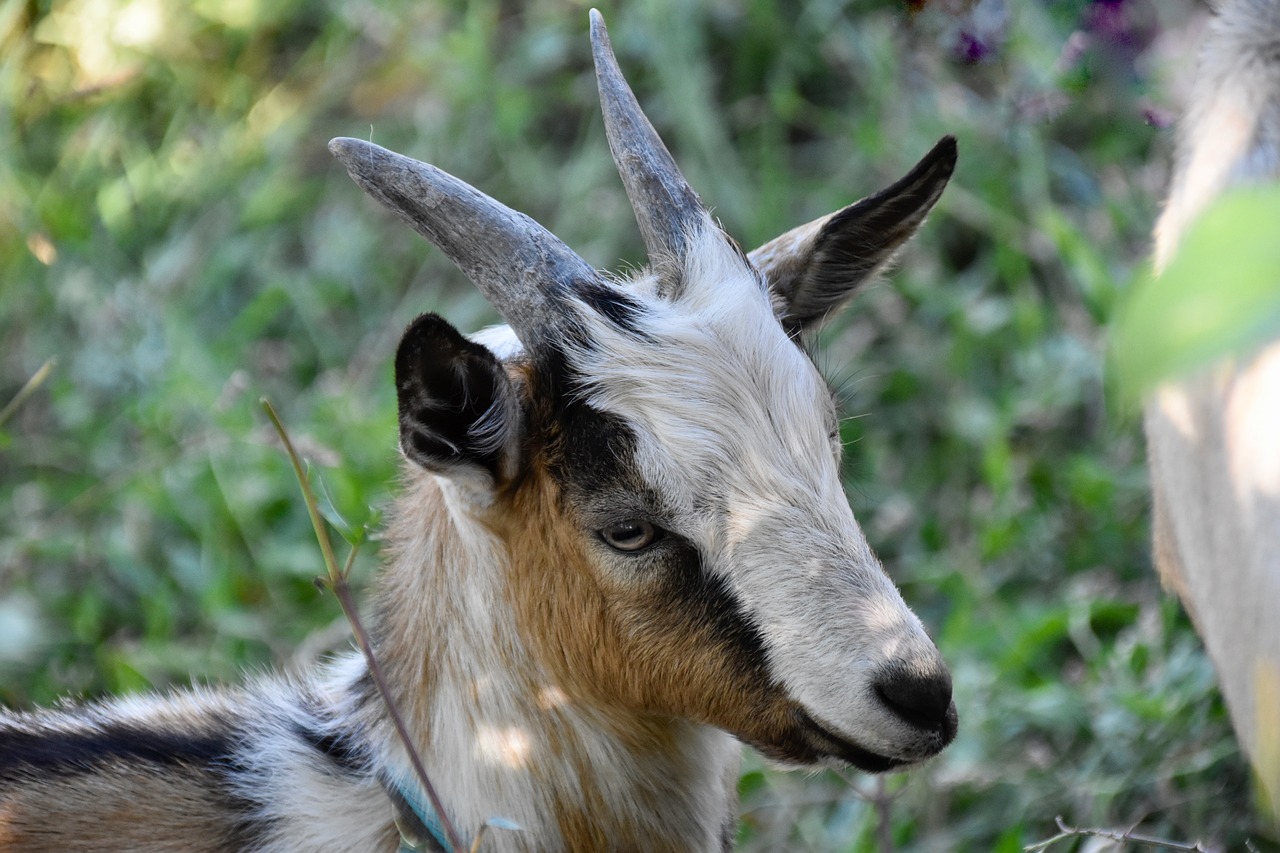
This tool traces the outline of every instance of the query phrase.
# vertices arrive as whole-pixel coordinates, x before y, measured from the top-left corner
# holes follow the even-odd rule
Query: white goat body
[[[1271,787],[1270,796],[1280,804],[1280,530],[1280,341],[1272,341],[1249,355],[1205,367],[1192,377],[1163,383],[1146,403],[1145,416],[1153,494],[1155,556],[1162,578],[1182,597],[1214,662],[1233,723],[1245,751]],[[1181,126],[1176,167],[1166,206],[1156,227],[1156,271],[1168,265],[1188,228],[1213,198],[1232,186],[1274,184],[1280,176],[1280,4],[1272,0],[1227,0],[1218,10],[1202,53],[1189,107]],[[1231,260],[1222,258],[1221,277],[1231,277]]]

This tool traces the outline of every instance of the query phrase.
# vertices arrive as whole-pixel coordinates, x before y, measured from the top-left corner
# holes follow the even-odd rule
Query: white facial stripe
[[[775,676],[818,718],[865,747],[892,756],[910,756],[917,733],[884,708],[874,694],[872,677],[888,664],[926,670],[939,665],[937,652],[870,550],[849,509],[830,442],[834,413],[830,393],[815,367],[782,330],[763,286],[740,257],[710,225],[693,243],[692,258],[675,301],[657,299],[651,281],[625,292],[645,305],[635,335],[584,309],[590,347],[568,353],[587,383],[584,392],[591,406],[620,416],[637,435],[636,460],[641,476],[669,505],[677,531],[697,543],[709,570],[722,576],[762,632]]]

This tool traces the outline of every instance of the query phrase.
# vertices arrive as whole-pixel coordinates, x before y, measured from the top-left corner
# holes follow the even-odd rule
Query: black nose
[[[945,735],[953,735],[956,725],[956,714],[952,701],[952,683],[950,674],[945,668],[937,667],[923,674],[902,665],[896,665],[885,668],[875,683],[875,691],[882,702],[901,718],[919,728],[940,731]]]

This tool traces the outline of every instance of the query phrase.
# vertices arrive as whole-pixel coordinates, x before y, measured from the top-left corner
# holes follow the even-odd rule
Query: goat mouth
[[[804,710],[799,710],[799,721],[809,740],[824,758],[833,758],[852,765],[862,771],[872,773],[882,773],[910,763],[909,761],[885,756],[862,747],[848,739],[837,734],[816,720]]]
[[[813,766],[833,759],[869,773],[881,773],[913,763],[909,760],[893,758],[871,751],[832,731],[802,709],[794,708],[792,712],[794,725],[788,735],[765,744],[754,740],[747,741],[769,759],[792,765]]]

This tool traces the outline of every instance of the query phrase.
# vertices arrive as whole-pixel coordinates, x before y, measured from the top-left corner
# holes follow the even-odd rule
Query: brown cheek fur
[[[586,535],[573,517],[561,488],[548,471],[544,453],[531,452],[529,467],[496,507],[490,521],[513,555],[508,591],[519,629],[529,651],[556,675],[565,694],[604,713],[615,734],[636,749],[663,749],[671,718],[683,718],[720,727],[754,743],[783,743],[795,741],[795,707],[780,690],[741,670],[708,624],[699,624],[693,611],[671,606],[669,598],[655,594],[644,583],[612,578],[592,564]]]

